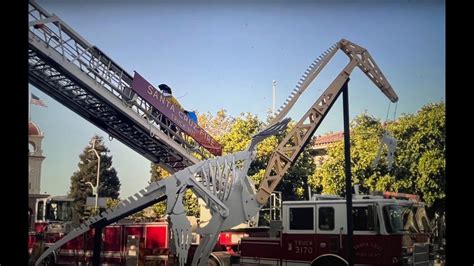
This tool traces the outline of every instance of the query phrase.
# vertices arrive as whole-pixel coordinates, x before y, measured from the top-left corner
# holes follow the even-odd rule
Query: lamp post
[[[100,164],[100,157],[98,153],[95,148],[96,139],[95,137],[92,141],[91,139],[92,147],[89,151],[89,152],[93,151],[95,154],[97,158],[98,162],[97,171],[96,182],[96,186],[94,186],[91,182],[87,182],[87,184],[88,184],[92,187],[93,193],[95,196],[95,214],[97,214],[98,202],[98,190],[99,182]]]
[[[272,100],[272,115],[275,115],[276,114],[275,109],[275,105],[276,91],[276,87],[277,83],[276,80],[273,80],[272,83],[273,87],[272,85],[273,92],[272,97],[273,95]]]

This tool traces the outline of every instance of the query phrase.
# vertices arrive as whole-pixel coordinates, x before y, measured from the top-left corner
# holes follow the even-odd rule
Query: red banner
[[[222,154],[222,146],[197,124],[193,121],[177,106],[168,101],[162,94],[139,74],[135,71],[132,83],[132,90],[143,98],[169,119],[176,125],[214,155],[219,156]]]

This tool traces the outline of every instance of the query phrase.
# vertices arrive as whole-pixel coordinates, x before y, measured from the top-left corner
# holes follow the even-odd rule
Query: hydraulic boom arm
[[[274,151],[267,166],[264,177],[259,186],[256,197],[259,204],[264,205],[288,169],[296,160],[298,156],[307,144],[341,92],[344,84],[349,81],[349,76],[354,68],[358,66],[375,84],[392,102],[398,101],[398,97],[385,77],[367,50],[347,40],[343,39],[333,46],[315,61],[307,70],[290,96],[280,109],[274,120],[269,124],[271,125],[277,122],[285,116],[301,94],[306,89],[336,52],[339,48],[346,53],[350,60],[346,66],[324,92],[304,115],[296,125],[282,141]]]

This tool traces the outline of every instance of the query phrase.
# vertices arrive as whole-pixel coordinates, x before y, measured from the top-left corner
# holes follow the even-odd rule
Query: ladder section
[[[133,77],[95,46],[91,45],[58,17],[50,14],[34,2],[29,1],[29,82],[56,100],[142,155],[172,173],[194,164],[203,159],[209,158],[213,155],[159,111],[132,90]]]

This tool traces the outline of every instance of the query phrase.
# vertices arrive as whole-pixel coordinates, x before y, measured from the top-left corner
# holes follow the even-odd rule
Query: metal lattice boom
[[[262,205],[266,204],[268,199],[292,164],[296,161],[299,155],[303,150],[342,91],[343,86],[349,79],[351,73],[355,67],[359,67],[387,97],[393,102],[398,101],[398,97],[391,86],[366,49],[351,42],[345,39],[342,39],[332,46],[314,61],[304,73],[302,77],[298,82],[295,89],[280,108],[277,115],[270,124],[271,125],[278,122],[288,113],[299,97],[313,81],[324,67],[340,48],[349,58],[349,62],[318,99],[314,103],[294,127],[279,144],[272,154],[257,192],[257,201]]]

